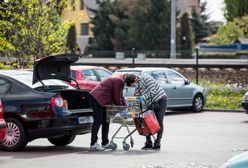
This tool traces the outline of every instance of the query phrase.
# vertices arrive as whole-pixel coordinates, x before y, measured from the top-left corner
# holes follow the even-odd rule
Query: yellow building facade
[[[90,17],[91,14],[89,10],[88,9],[89,5],[88,5],[86,0],[67,0],[67,6],[63,11],[62,16],[62,20],[64,21],[68,21],[73,20],[75,23],[77,37],[77,41],[79,46],[81,50],[81,52],[83,52],[88,43],[88,39],[93,36],[93,34],[90,27],[91,27],[90,22],[91,18]],[[93,0],[88,0],[92,2],[89,3],[94,3]]]

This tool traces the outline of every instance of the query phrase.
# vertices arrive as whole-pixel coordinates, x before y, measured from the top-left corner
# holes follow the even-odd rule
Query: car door
[[[112,72],[102,69],[98,68],[97,68],[95,69],[94,69],[96,74],[99,81],[102,81],[107,78],[111,76],[112,74]]]
[[[161,86],[164,90],[167,96],[167,106],[169,107],[173,105],[173,100],[172,98],[173,94],[172,90],[173,91],[172,85],[169,83],[165,74],[162,70],[154,70],[156,71],[151,71],[151,75]]]
[[[172,89],[172,95],[173,105],[174,107],[185,106],[189,106],[192,104],[192,100],[193,88],[189,87],[188,83],[186,82],[186,78],[185,78],[178,73],[174,71],[170,70],[166,70],[164,71]]]
[[[81,73],[84,78],[84,79],[80,84],[80,88],[83,89],[92,90],[99,82],[99,81],[96,74],[93,69],[85,69],[87,70],[82,70]]]

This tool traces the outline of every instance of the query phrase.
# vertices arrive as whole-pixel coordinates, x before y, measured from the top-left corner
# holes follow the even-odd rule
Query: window
[[[91,69],[87,70],[84,70],[81,72],[82,74],[85,78],[85,80],[90,81],[97,81],[97,78],[93,70]]]
[[[154,78],[155,79],[159,82],[163,82],[168,83],[167,79],[163,71],[154,71],[153,70],[152,75]]]
[[[76,72],[74,71],[70,71],[71,78],[76,79]]]
[[[9,87],[9,83],[6,81],[2,79],[0,79],[0,95],[4,95],[7,90]]]
[[[177,84],[181,84],[185,83],[185,81],[183,77],[182,77],[176,73],[172,71],[166,71],[167,78],[171,81],[171,83]]]
[[[81,23],[81,35],[89,35],[89,24],[87,23]]]
[[[80,10],[84,10],[84,0],[80,0]]]
[[[101,81],[111,76],[113,74],[105,70],[101,69],[95,69],[95,70],[98,74],[101,80]]]
[[[71,3],[72,11],[75,11],[75,7],[76,3],[75,5],[75,0],[71,0]]]

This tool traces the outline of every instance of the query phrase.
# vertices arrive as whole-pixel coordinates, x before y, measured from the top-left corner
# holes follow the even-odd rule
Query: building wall
[[[77,36],[77,41],[82,53],[83,53],[84,50],[88,43],[88,39],[93,36],[93,34],[90,27],[91,27],[90,22],[89,12],[87,9],[87,5],[84,0],[67,0],[67,6],[64,10],[62,14],[62,20],[67,21],[71,20],[75,20],[75,24]],[[86,28],[88,24],[88,29],[84,29],[84,31],[82,29],[82,25],[83,23],[85,28]],[[85,32],[82,35],[82,31]],[[83,5],[82,5],[81,3],[83,3]],[[87,32],[85,31],[88,30]],[[83,8],[81,7],[83,6]]]
[[[190,11],[194,10],[192,9],[195,8],[197,12],[200,12],[200,0],[186,0],[187,3],[189,8],[190,8]]]

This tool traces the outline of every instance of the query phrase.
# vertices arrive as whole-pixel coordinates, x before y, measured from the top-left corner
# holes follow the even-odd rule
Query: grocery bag
[[[146,136],[147,135],[153,135],[159,131],[160,129],[160,127],[153,110],[148,110],[144,112],[143,112],[138,116],[140,117],[134,118],[134,122],[139,134],[142,135]]]

